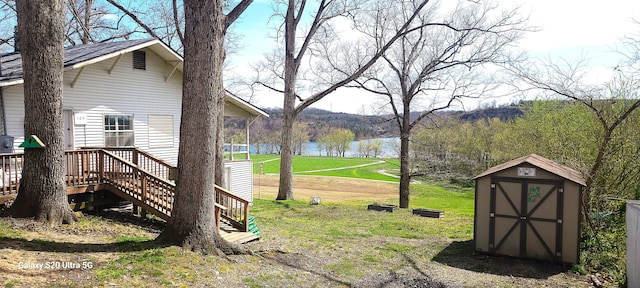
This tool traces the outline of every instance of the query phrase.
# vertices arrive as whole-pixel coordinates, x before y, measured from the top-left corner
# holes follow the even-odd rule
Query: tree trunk
[[[166,228],[158,237],[158,241],[182,246],[195,251],[233,253],[231,246],[222,239],[217,231],[214,214],[214,185],[216,170],[222,167],[216,167],[218,148],[218,133],[220,116],[224,108],[221,100],[224,96],[222,73],[224,54],[225,17],[222,11],[222,1],[184,0],[185,16],[185,39],[184,48],[185,58],[184,67],[182,109],[178,163],[178,176],[174,201],[171,217]]]
[[[42,149],[25,149],[24,166],[18,195],[9,212],[13,217],[34,217],[38,221],[45,221],[53,225],[63,223],[73,223],[76,219],[69,206],[64,181],[65,170],[64,163],[64,138],[62,109],[64,38],[64,2],[60,0],[48,1],[17,1],[18,30],[24,75],[25,137],[32,135],[38,136],[46,146]]]
[[[276,200],[293,200],[293,180],[292,163],[294,143],[293,129],[297,114],[296,115],[295,102],[296,98],[295,93],[295,78],[297,74],[297,70],[296,59],[294,55],[295,51],[296,27],[297,24],[294,18],[294,13],[295,5],[292,4],[290,0],[285,18],[285,57],[284,86],[285,84],[283,111],[283,125],[281,133],[281,146],[280,153],[281,157],[280,168],[280,177],[278,194]]]
[[[278,194],[276,200],[294,200],[293,191],[293,174],[292,170],[293,142],[293,135],[292,131],[295,118],[292,112],[286,112],[294,108],[292,107],[286,108],[294,105],[288,105],[285,100],[284,118],[281,136],[281,145],[280,154],[281,158],[280,169],[280,177]]]
[[[409,208],[410,184],[410,172],[409,149],[409,131],[403,131],[401,135],[400,152],[400,176],[399,199],[400,197],[399,206],[401,208]],[[403,127],[403,130],[407,130],[407,129]]]
[[[226,184],[226,180],[224,176],[225,175],[224,162],[225,164],[224,145],[224,109],[226,94],[224,90],[221,98],[219,96],[217,105],[222,108],[217,116],[214,116],[217,118],[216,145],[216,161],[215,165],[218,169],[215,170],[215,184],[222,187],[227,187]],[[233,151],[231,151],[231,155],[233,155]],[[234,147],[230,147],[231,149]]]

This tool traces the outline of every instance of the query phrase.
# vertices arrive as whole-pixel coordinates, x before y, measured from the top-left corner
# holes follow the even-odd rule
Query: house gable
[[[118,133],[104,129],[122,128],[133,130],[133,145],[171,163],[177,163],[179,136],[179,124],[181,112],[182,78],[183,58],[157,39],[142,39],[117,42],[89,44],[65,48],[65,62],[63,102],[67,132],[65,138],[69,143],[66,149],[76,149],[82,147],[97,147],[106,146],[105,133]],[[3,71],[0,75],[0,87],[4,104],[6,135],[15,136],[15,143],[21,143],[24,138],[24,106],[21,59],[19,53],[11,53],[0,56]],[[225,107],[225,116],[255,117],[268,115],[263,111],[236,96],[230,95],[227,99]],[[132,126],[111,126],[105,128],[105,117],[110,119],[123,118],[132,122]],[[145,57],[144,69],[134,69],[134,51],[144,52]],[[156,119],[163,119],[161,125],[149,125],[149,118]],[[167,119],[172,119],[173,127],[168,126]],[[14,151],[23,150],[14,144]]]
[[[71,149],[83,147],[98,147],[105,146],[105,115],[130,115],[133,121],[134,145],[155,155],[171,163],[176,163],[179,138],[179,125],[181,109],[182,73],[174,73],[167,80],[167,76],[175,67],[148,47],[140,49],[146,53],[146,70],[133,69],[133,51],[64,72],[64,81],[63,109],[72,115],[71,122],[80,115],[84,120],[79,123],[71,123],[69,128],[73,134]],[[3,88],[7,128],[7,134],[15,137],[15,143],[21,143],[24,138],[24,110],[23,85],[19,84]],[[171,117],[173,121],[173,133],[169,134],[174,139],[163,139],[161,148],[151,148],[149,144],[149,136],[158,134],[167,135],[166,131],[155,131],[148,125],[150,115]],[[21,150],[16,144],[13,148],[17,151]]]

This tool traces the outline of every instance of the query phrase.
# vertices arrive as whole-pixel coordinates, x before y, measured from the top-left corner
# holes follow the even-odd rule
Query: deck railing
[[[172,209],[175,189],[174,184],[149,173],[136,165],[108,151],[102,150],[100,161],[104,167],[100,171],[105,171],[102,175],[103,181],[111,185],[121,192],[131,197],[130,201],[157,216],[165,220],[170,218]]]
[[[10,154],[4,154],[0,155],[0,179],[2,182],[2,187],[0,190],[0,195],[5,196],[16,194],[18,189],[19,181],[21,177],[22,166],[23,160],[23,153],[12,153]]]
[[[64,164],[66,169],[65,182],[67,187],[71,187],[101,183],[100,172],[100,150],[95,149],[93,150],[82,150],[66,151],[64,157]]]
[[[112,187],[111,191],[125,197],[134,204],[163,219],[168,220],[171,215],[175,190],[175,184],[168,180],[169,170],[171,165],[143,151],[133,148],[111,148],[105,149],[89,148],[78,150],[66,151],[64,158],[66,173],[65,180],[67,187],[78,187],[97,184],[107,184]],[[248,231],[248,201],[233,194],[221,187],[215,185],[215,202],[227,208],[221,211],[221,217],[242,231]],[[0,154],[1,184],[0,196],[4,196],[17,194],[24,158],[22,153]]]
[[[169,172],[173,165],[142,150],[135,147],[112,147],[96,148],[84,147],[81,149],[100,149],[107,150],[125,160],[137,165],[137,166],[146,171],[163,179],[169,179]]]
[[[215,188],[215,202],[227,208],[227,209],[221,211],[221,217],[225,219],[230,223],[236,228],[244,232],[248,232],[248,214],[249,210],[248,206],[249,202],[247,200],[232,194],[228,191],[223,188],[216,185]]]

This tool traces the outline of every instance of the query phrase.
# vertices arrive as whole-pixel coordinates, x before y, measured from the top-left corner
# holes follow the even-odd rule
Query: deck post
[[[9,161],[9,170],[7,170],[7,166],[5,162],[5,156],[1,156],[0,158],[2,163],[0,163],[0,169],[2,172],[2,192],[0,195],[9,195],[9,194],[11,187],[11,161]],[[9,174],[9,177],[4,176]]]
[[[90,158],[88,153],[84,153],[86,152],[81,150],[77,153],[80,153],[81,157],[83,181],[85,183],[87,178],[88,180],[90,171],[89,158]]]
[[[250,123],[248,116],[246,119],[245,117],[246,143],[246,160],[250,160],[250,137],[249,139],[250,133],[249,134],[250,130],[251,121]]]
[[[146,204],[147,196],[147,178],[143,175],[141,175],[141,200],[143,204]],[[136,171],[136,174],[140,175],[139,171]],[[138,170],[137,167],[136,170]]]
[[[105,171],[105,167],[104,152],[101,150],[100,149],[99,156],[99,174],[98,172],[100,182],[104,181]]]
[[[227,210],[227,207],[224,206],[217,203],[214,203],[215,209],[215,219],[218,232],[220,232],[220,227],[221,211],[223,210]]]
[[[243,220],[244,232],[249,232],[248,220],[249,212],[249,206],[247,205],[245,205],[244,210],[244,216]]]
[[[138,152],[137,148],[132,148],[132,160],[131,158],[132,163],[136,164],[137,166],[138,164]]]

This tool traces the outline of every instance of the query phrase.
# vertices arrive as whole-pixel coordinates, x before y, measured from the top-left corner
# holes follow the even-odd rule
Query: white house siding
[[[627,247],[626,246],[627,255],[626,259],[627,275],[627,287],[640,287],[640,242],[639,244],[640,236],[640,201],[632,200],[627,201],[626,212],[627,237],[626,241]]]
[[[104,146],[104,115],[132,115],[134,122],[135,146],[175,165],[178,151],[182,75],[178,70],[165,83],[164,78],[171,72],[173,67],[148,49],[143,49],[146,53],[146,70],[132,69],[132,53],[124,54],[109,75],[108,71],[117,57],[86,66],[72,88],[71,84],[81,69],[66,71],[64,75],[64,96],[63,103],[64,109],[71,109],[74,114],[85,114],[87,118],[87,125],[73,125],[74,148]],[[23,92],[22,85],[16,85],[3,90],[7,117],[7,134],[15,137],[15,150],[22,151],[18,146],[24,139],[24,125]],[[148,123],[149,115],[173,115],[173,145],[165,145],[161,148],[149,148],[149,128]]]
[[[73,149],[84,147],[104,147],[104,115],[132,115],[134,122],[134,145],[174,165],[177,164],[179,137],[179,126],[181,111],[182,73],[177,71],[165,82],[166,77],[174,68],[148,49],[143,49],[146,53],[146,70],[132,69],[132,53],[124,54],[109,75],[108,71],[115,62],[117,57],[86,66],[72,88],[71,84],[81,69],[66,71],[64,75],[64,89],[63,108],[70,110],[75,114],[85,114],[87,125],[73,124]],[[14,147],[15,152],[23,151],[17,146],[24,141],[24,109],[23,84],[2,88],[6,115],[7,135],[15,136]],[[225,163],[225,171],[231,170],[233,174],[226,177],[232,179],[230,191],[252,203],[252,161],[235,161]],[[173,116],[173,145],[167,145],[167,141],[161,141],[163,145],[149,145],[149,137],[157,137],[159,133],[167,136],[166,123],[162,123],[161,131],[155,131],[148,126],[149,116]],[[236,115],[240,109],[226,104],[225,115]]]
[[[241,197],[247,200],[251,203],[253,202],[253,165],[251,161],[243,160],[245,161],[229,161],[225,162],[225,174],[227,181],[227,187],[233,194]]]

